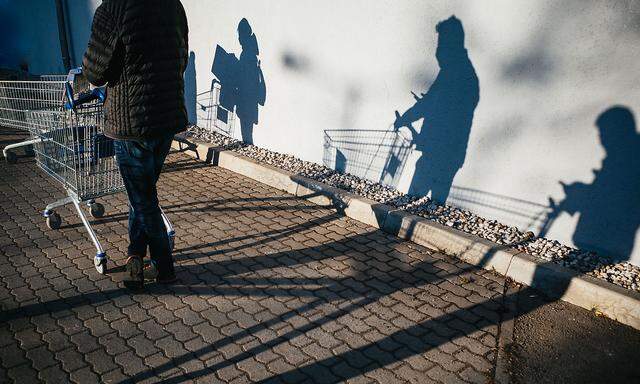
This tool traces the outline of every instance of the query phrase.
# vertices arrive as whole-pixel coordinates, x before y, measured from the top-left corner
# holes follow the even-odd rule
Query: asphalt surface
[[[552,301],[527,289],[523,289],[518,296],[518,309],[521,313],[515,322],[513,343],[509,351],[511,379],[513,384],[576,383],[640,383],[640,332],[634,329],[568,303],[559,301]]]

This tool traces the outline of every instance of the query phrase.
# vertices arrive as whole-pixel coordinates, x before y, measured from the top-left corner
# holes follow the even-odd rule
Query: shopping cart
[[[224,107],[220,104],[221,86],[219,81],[214,79],[211,85],[211,89],[207,91],[198,94],[196,99],[197,107],[197,112],[198,126],[212,132],[216,132],[232,138],[234,134],[235,112]]]
[[[124,191],[124,186],[115,158],[113,141],[103,134],[104,115],[103,110],[104,92],[99,89],[89,90],[89,84],[82,74],[81,69],[73,69],[61,87],[56,88],[58,104],[54,108],[46,109],[28,109],[23,111],[31,135],[38,166],[60,183],[61,183],[68,196],[46,206],[44,213],[48,227],[52,229],[59,229],[63,220],[55,209],[69,203],[73,204],[97,251],[93,263],[100,274],[106,273],[107,257],[80,205],[86,203],[92,217],[99,218],[104,215],[105,210],[103,205],[94,200],[99,197]],[[170,246],[173,247],[175,231],[163,211],[162,216],[170,241]]]
[[[27,111],[49,109],[47,110],[62,109],[60,96],[64,90],[67,75],[43,75],[35,77],[29,81],[0,81],[0,126],[16,129],[28,133]],[[17,156],[14,150],[23,146],[26,155],[33,155],[32,146],[34,142],[30,139],[22,142],[7,145],[3,149],[3,155],[8,163],[17,163]]]
[[[348,129],[344,130],[324,130],[324,143],[323,164],[342,173],[348,173],[366,179],[379,182],[385,185],[396,187],[402,174],[408,155],[411,150],[411,141],[404,131],[392,130],[367,130]]]

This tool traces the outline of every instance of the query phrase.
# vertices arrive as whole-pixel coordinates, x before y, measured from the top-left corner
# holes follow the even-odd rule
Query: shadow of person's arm
[[[262,62],[258,61],[258,99],[258,103],[262,106],[264,106],[266,101],[266,85],[263,73],[261,67],[260,63]]]
[[[398,130],[402,127],[406,127],[411,132],[413,139],[419,134],[412,125],[411,122],[418,120],[418,118],[411,120],[410,115],[408,118],[407,113],[412,110],[410,109],[404,113],[406,114],[400,115],[398,111],[395,111],[395,115],[396,119],[393,124],[394,130]]]
[[[572,215],[582,210],[582,207],[589,204],[589,185],[581,182],[578,182],[567,184],[560,182],[565,193],[565,197],[558,205],[558,209]]]
[[[563,211],[570,215],[574,215],[575,213],[583,210],[589,203],[589,185],[581,182],[577,182],[569,184],[559,181],[565,193],[564,199],[557,203],[553,198],[549,197],[549,212],[541,227],[539,234],[540,237],[545,237],[547,234],[551,226]],[[597,175],[597,170],[593,173]]]
[[[394,129],[397,130],[403,126],[408,128],[411,132],[414,138],[419,134],[412,125],[412,123],[422,118],[425,118],[427,108],[429,103],[429,99],[431,99],[429,92],[420,96],[416,95],[413,91],[411,93],[416,101],[416,103],[401,115],[398,111],[395,111],[396,119],[394,123]]]

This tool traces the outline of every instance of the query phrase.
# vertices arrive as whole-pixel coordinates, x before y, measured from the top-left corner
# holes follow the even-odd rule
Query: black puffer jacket
[[[105,133],[112,138],[132,140],[151,138],[184,130],[188,124],[184,102],[184,82],[183,75],[188,61],[188,28],[184,10],[179,0],[104,0],[95,13],[90,40],[83,61],[84,73],[92,84],[100,86],[108,82],[105,106]]]

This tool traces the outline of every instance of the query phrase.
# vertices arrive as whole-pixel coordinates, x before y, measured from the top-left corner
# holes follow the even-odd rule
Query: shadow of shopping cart
[[[385,185],[396,187],[402,174],[408,156],[411,150],[411,140],[404,132],[393,130],[363,130],[350,129],[346,130],[324,130],[324,141],[323,164],[342,173],[348,173],[366,179],[379,182]]]
[[[207,91],[199,93],[196,100],[197,106],[197,116],[198,126],[208,131],[222,134],[226,136],[233,137],[234,133],[235,112],[225,108],[221,105],[220,100],[221,85],[215,78],[212,82],[211,89]]]

